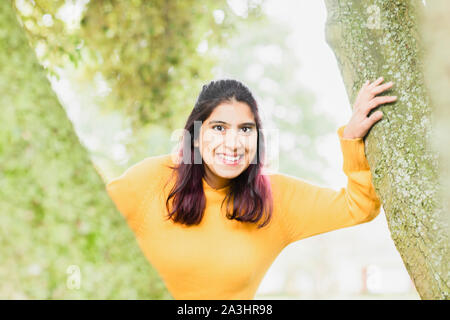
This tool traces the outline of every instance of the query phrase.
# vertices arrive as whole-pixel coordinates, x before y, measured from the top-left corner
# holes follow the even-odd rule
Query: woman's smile
[[[236,166],[242,163],[242,158],[243,160],[244,156],[243,154],[234,156],[229,154],[219,153],[217,153],[216,156],[218,158],[221,163],[231,166]]]

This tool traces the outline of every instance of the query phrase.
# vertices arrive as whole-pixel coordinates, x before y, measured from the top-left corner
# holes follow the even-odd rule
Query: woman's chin
[[[223,178],[227,179],[231,179],[235,178],[240,175],[243,171],[242,168],[215,168],[216,174],[217,175]]]

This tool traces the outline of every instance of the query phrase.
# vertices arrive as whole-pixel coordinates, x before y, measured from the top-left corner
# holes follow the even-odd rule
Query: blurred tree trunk
[[[445,216],[443,226],[447,228],[446,234],[450,235],[450,191],[450,152],[450,148],[445,147],[450,145],[450,57],[450,21],[448,18],[450,15],[450,2],[447,0],[435,0],[427,2],[422,27],[422,34],[425,49],[424,60],[425,81],[430,93],[430,98],[433,108],[433,138],[431,144],[439,155],[440,175],[439,175],[441,187],[439,191],[443,204]],[[445,265],[447,286],[450,286],[449,254],[447,250],[443,264]]]
[[[134,236],[106,193],[104,183],[92,164],[86,151],[79,141],[70,122],[51,87],[44,70],[39,64],[17,19],[11,1],[0,1],[0,213],[0,298],[6,299],[110,299],[165,298],[169,296],[158,276],[142,255]]]
[[[371,169],[374,185],[382,201],[392,239],[419,294],[422,299],[445,299],[449,297],[448,261],[448,242],[447,213],[439,200],[439,187],[437,157],[436,152],[430,147],[431,133],[431,105],[428,92],[425,87],[423,71],[423,45],[419,30],[422,18],[424,3],[419,0],[392,1],[376,0],[371,2],[348,0],[325,0],[328,13],[326,28],[326,38],[337,59],[349,98],[352,105],[359,90],[366,79],[373,81],[380,76],[385,77],[385,82],[394,81],[394,87],[382,95],[398,95],[397,103],[379,107],[384,113],[383,119],[376,123],[365,138],[366,153]]]

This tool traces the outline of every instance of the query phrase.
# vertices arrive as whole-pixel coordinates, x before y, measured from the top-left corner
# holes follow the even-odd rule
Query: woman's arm
[[[151,188],[158,184],[163,175],[163,165],[167,163],[170,159],[170,155],[157,156],[149,157],[129,167],[123,174],[107,183],[106,189],[110,197],[113,201],[116,207],[126,220],[132,230],[137,233],[142,223],[140,212],[141,207],[145,199],[151,195]]]
[[[369,112],[381,104],[393,102],[398,98],[394,96],[376,96],[393,86],[393,82],[380,84],[385,80],[381,77],[371,83],[367,80],[360,90],[355,100],[352,116],[348,124],[339,128],[337,132],[339,137],[344,160],[343,169],[348,178],[347,187],[338,191],[328,188],[319,187],[294,177],[285,176],[281,179],[284,185],[280,189],[285,191],[281,201],[285,204],[281,213],[284,220],[286,235],[288,243],[317,234],[370,221],[378,215],[380,211],[381,203],[374,189],[370,168],[365,155],[363,138],[374,124],[382,118],[382,111],[373,112],[369,117]]]
[[[342,126],[337,130],[343,155],[343,170],[348,178],[347,187],[337,191],[333,189],[314,185],[296,177],[278,174],[275,180],[279,182],[280,187],[276,188],[282,192],[280,214],[282,218],[285,233],[284,237],[287,244],[315,235],[346,227],[355,225],[370,221],[380,213],[381,202],[374,189],[370,168],[364,153],[364,143],[361,138],[353,139],[343,139],[343,132],[346,126]]]
[[[144,160],[128,168],[124,173],[110,181],[106,186],[106,189],[110,197],[113,201],[116,207],[125,219],[132,230],[136,232],[140,221],[137,218],[137,213],[140,205],[144,199],[145,189],[146,171],[145,160]]]

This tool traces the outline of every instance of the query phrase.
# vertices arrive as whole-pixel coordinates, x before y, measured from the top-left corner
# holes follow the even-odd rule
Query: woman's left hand
[[[366,117],[370,111],[379,105],[394,101],[398,98],[395,96],[375,96],[394,86],[392,81],[384,84],[381,84],[384,80],[382,76],[372,83],[367,80],[360,90],[356,98],[353,108],[353,113],[349,122],[346,126],[343,133],[343,138],[348,139],[352,139],[363,138],[374,124],[382,118],[383,112],[379,111],[372,113],[370,117]]]

